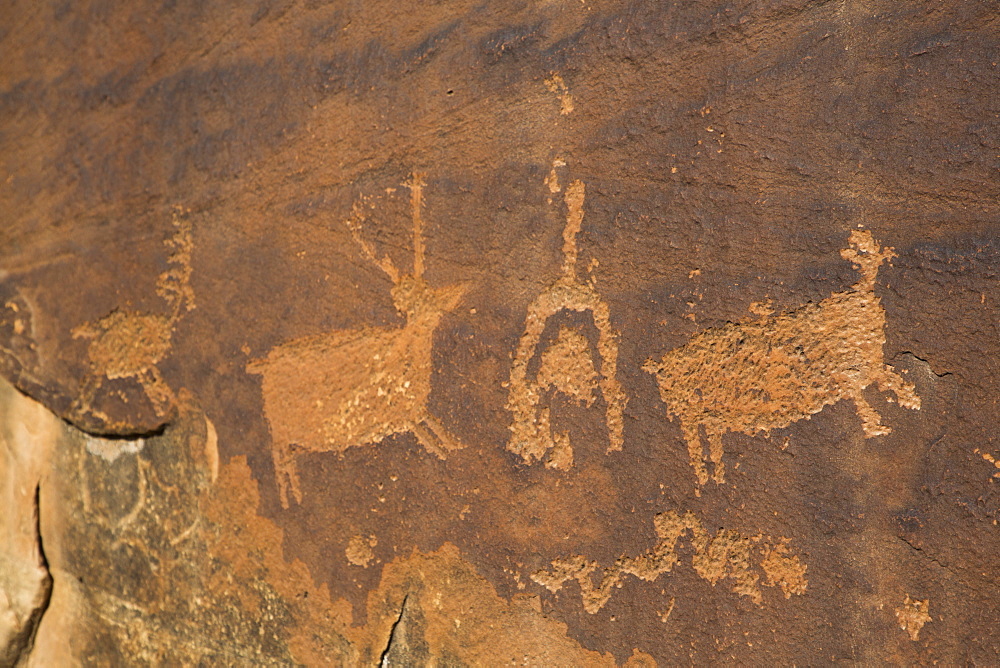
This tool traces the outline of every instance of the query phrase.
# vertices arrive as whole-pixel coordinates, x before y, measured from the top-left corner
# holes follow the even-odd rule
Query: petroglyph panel
[[[655,375],[668,416],[679,421],[699,487],[710,480],[705,463],[712,462],[714,482],[725,482],[723,435],[730,431],[752,435],[786,427],[846,398],[854,403],[866,437],[883,436],[891,432],[863,393],[872,384],[884,392],[893,392],[900,405],[916,410],[922,405],[912,383],[903,379],[884,359],[886,316],[874,288],[879,267],[894,256],[892,248],[880,248],[869,230],[856,230],[850,234],[850,245],[840,255],[860,268],[861,278],[850,289],[799,309],[745,323],[732,323],[721,328],[704,331],[656,361],[648,361],[642,368]],[[709,444],[706,458],[702,442],[702,430]]]
[[[445,3],[331,2],[10,2],[0,10],[0,375],[47,410],[60,446],[0,453],[0,522],[23,570],[0,575],[0,665],[31,655],[38,665],[625,665],[999,665],[1000,461],[998,396],[1000,235],[998,15],[991,3],[774,1]],[[653,518],[675,513],[674,546],[654,531]],[[39,445],[10,428],[0,441]],[[0,426],[19,409],[0,402]]]
[[[380,257],[362,234],[374,203],[364,198],[355,204],[346,226],[365,257],[391,279],[394,307],[405,320],[403,327],[335,331],[279,345],[264,358],[247,365],[248,372],[261,375],[265,412],[271,429],[273,456],[283,506],[288,507],[290,493],[299,504],[303,501],[295,459],[296,452],[342,452],[350,447],[376,444],[395,434],[412,433],[428,452],[444,459],[447,451],[462,447],[427,410],[433,370],[431,357],[435,330],[444,314],[458,306],[466,289],[462,284],[433,289],[424,278],[424,249],[422,217],[424,176],[416,173],[405,185],[410,191],[413,238],[413,273],[401,274],[387,254]]]

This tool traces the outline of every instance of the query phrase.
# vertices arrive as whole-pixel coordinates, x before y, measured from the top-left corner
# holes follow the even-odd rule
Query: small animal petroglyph
[[[514,415],[507,449],[519,455],[528,463],[548,457],[545,466],[565,470],[572,466],[573,454],[568,433],[553,433],[550,424],[550,409],[539,405],[545,393],[551,389],[588,406],[593,404],[595,390],[599,390],[605,401],[609,443],[608,452],[620,450],[623,442],[623,413],[627,400],[616,378],[618,351],[617,335],[612,328],[609,309],[590,282],[584,284],[576,275],[577,250],[576,239],[582,223],[585,185],[577,179],[566,188],[565,198],[568,214],[563,236],[564,262],[562,276],[532,302],[528,309],[525,331],[520,339],[511,371],[507,407]],[[563,327],[553,345],[542,352],[540,367],[533,380],[528,377],[529,365],[536,355],[547,322],[563,310],[590,313],[599,335],[597,350],[601,363],[599,371],[595,367],[589,342],[582,334]]]
[[[671,571],[680,559],[677,552],[681,538],[689,533],[693,550],[692,566],[699,576],[714,585],[722,579],[729,578],[734,592],[748,597],[760,606],[763,600],[759,587],[760,575],[752,566],[758,560],[768,578],[767,585],[781,587],[787,598],[791,593],[803,594],[808,586],[805,576],[807,567],[787,549],[787,539],[781,537],[776,546],[764,542],[762,559],[756,544],[762,537],[745,537],[734,531],[721,529],[712,537],[690,511],[682,516],[670,510],[654,517],[654,527],[659,540],[650,550],[636,557],[621,556],[612,567],[603,568],[580,555],[552,562],[552,570],[533,573],[531,579],[556,594],[567,581],[574,580],[579,584],[584,609],[591,614],[597,613],[610,599],[615,589],[620,588],[627,574],[651,583]]]
[[[75,413],[89,411],[107,421],[109,417],[91,407],[94,396],[105,380],[134,379],[139,383],[158,416],[166,417],[175,401],[174,393],[163,379],[157,365],[170,351],[174,327],[183,314],[195,308],[194,295],[190,282],[192,272],[191,259],[193,250],[192,227],[186,211],[178,207],[173,212],[174,235],[164,242],[171,250],[168,260],[170,268],[159,276],[157,282],[157,293],[170,307],[169,314],[150,314],[118,309],[96,321],[76,327],[72,332],[73,338],[90,339],[88,354],[91,369],[74,404]]]
[[[883,359],[885,313],[874,291],[876,275],[882,262],[895,256],[891,248],[880,248],[868,230],[854,230],[840,256],[860,267],[861,279],[848,290],[788,312],[745,323],[730,323],[720,328],[703,331],[686,344],[667,353],[660,361],[647,361],[643,369],[655,375],[669,416],[678,418],[699,487],[709,481],[699,429],[705,430],[716,483],[724,483],[722,435],[729,431],[753,435],[788,426],[846,398],[854,401],[866,438],[890,433],[862,392],[873,383],[883,392],[892,391],[902,406],[918,410],[921,404],[913,385],[902,379]]]
[[[405,326],[392,328],[368,327],[356,330],[334,331],[285,343],[271,350],[267,357],[250,363],[247,371],[261,375],[265,413],[271,428],[273,455],[281,502],[287,509],[289,490],[300,504],[302,497],[294,456],[296,452],[342,452],[350,447],[377,443],[394,434],[412,432],[425,449],[443,459],[446,451],[462,447],[426,409],[431,389],[433,336],[443,315],[457,306],[466,291],[464,284],[432,289],[423,278],[424,258],[421,212],[424,182],[418,173],[404,186],[410,188],[414,245],[414,274],[402,275],[388,256],[378,257],[373,247],[361,235],[367,200],[356,202],[346,226],[365,257],[392,279],[391,294],[395,308],[405,319]]]

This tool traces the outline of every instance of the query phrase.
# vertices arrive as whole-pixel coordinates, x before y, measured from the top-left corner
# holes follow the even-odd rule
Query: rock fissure
[[[406,614],[408,601],[410,595],[406,593],[400,606],[400,611],[398,616],[390,628],[386,645],[380,656],[379,665],[384,667],[390,665],[389,658],[394,647],[398,640],[396,635],[398,630],[404,622],[404,618]]]
[[[25,665],[31,651],[38,629],[51,601],[52,591],[54,584],[42,542],[40,503],[40,485],[36,485],[34,495],[33,510],[35,522],[35,531],[36,547],[40,560],[40,566],[44,571],[46,575],[41,584],[41,599],[25,620],[22,631],[9,640],[9,646],[0,653],[0,657],[6,657],[5,661],[10,659],[10,665],[15,666]]]

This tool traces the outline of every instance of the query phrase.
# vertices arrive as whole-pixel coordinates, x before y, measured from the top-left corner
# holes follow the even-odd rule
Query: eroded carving
[[[536,572],[530,576],[533,581],[556,594],[568,581],[575,580],[579,586],[584,609],[591,614],[597,613],[610,599],[614,591],[622,586],[626,576],[632,576],[651,583],[671,571],[681,561],[678,551],[682,537],[689,536],[693,552],[691,563],[696,573],[714,586],[719,581],[727,579],[734,593],[748,597],[759,606],[764,601],[759,587],[760,575],[754,564],[760,563],[768,578],[766,585],[781,586],[787,599],[791,594],[803,594],[807,586],[805,565],[787,549],[788,539],[781,538],[775,545],[759,536],[746,537],[733,530],[719,529],[713,537],[691,511],[681,515],[673,511],[667,511],[654,517],[654,527],[659,540],[649,551],[634,557],[621,556],[613,566],[602,568],[598,563],[578,555],[554,561],[550,570]],[[660,617],[665,622],[669,612]]]
[[[904,601],[900,607],[895,610],[895,613],[901,628],[908,633],[912,641],[917,641],[919,638],[919,634],[924,625],[933,620],[928,612],[929,608],[929,599],[920,600],[918,599],[913,599],[907,594]]]
[[[157,364],[170,353],[174,327],[183,314],[195,308],[194,294],[190,282],[192,272],[191,259],[193,249],[192,226],[185,210],[178,207],[173,212],[174,235],[164,242],[171,250],[168,260],[169,269],[159,275],[156,286],[158,295],[166,302],[170,310],[167,314],[147,313],[118,309],[94,322],[78,326],[72,332],[73,338],[89,339],[88,354],[90,369],[72,409],[77,414],[89,412],[110,424],[112,418],[93,407],[94,396],[106,380],[133,379],[139,384],[157,416],[165,419],[173,409],[177,397],[161,375]]]

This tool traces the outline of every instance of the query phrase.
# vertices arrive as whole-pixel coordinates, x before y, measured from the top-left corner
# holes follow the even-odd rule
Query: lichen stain
[[[606,404],[605,419],[608,432],[608,452],[620,450],[623,443],[623,414],[627,399],[617,379],[618,337],[611,324],[609,308],[596,291],[592,281],[583,283],[577,276],[577,240],[584,214],[585,184],[578,180],[568,185],[565,192],[567,220],[563,233],[564,260],[561,277],[529,305],[524,332],[520,338],[511,370],[506,408],[513,414],[507,450],[519,455],[526,464],[545,460],[547,467],[568,470],[573,463],[573,452],[568,433],[553,432],[550,420],[550,408],[540,404],[550,388],[589,406],[593,403],[595,390],[599,391]],[[554,344],[541,352],[541,365],[534,378],[529,378],[529,365],[536,356],[548,321],[564,310],[590,314],[598,332],[597,355],[600,359],[599,378],[589,343],[582,334],[563,328]]]
[[[169,307],[169,314],[146,313],[117,309],[96,321],[78,326],[72,330],[73,339],[90,339],[88,350],[89,370],[72,410],[77,414],[91,413],[110,425],[115,424],[110,417],[93,406],[94,397],[105,380],[130,379],[138,382],[159,418],[167,418],[175,408],[176,397],[161,375],[157,365],[169,354],[174,327],[184,313],[195,309],[194,293],[190,283],[192,271],[191,261],[193,250],[192,227],[187,210],[177,207],[173,210],[172,221],[175,230],[171,238],[164,242],[170,249],[168,260],[170,267],[157,278],[157,293]]]
[[[447,451],[463,447],[428,411],[427,404],[431,390],[433,338],[442,317],[458,305],[467,289],[463,284],[432,289],[423,277],[424,250],[421,213],[424,181],[418,173],[404,186],[410,188],[414,242],[414,274],[402,275],[387,256],[379,257],[360,233],[365,219],[366,200],[356,202],[347,226],[365,257],[389,276],[393,284],[391,295],[396,309],[406,320],[402,327],[334,331],[281,344],[247,366],[248,372],[261,375],[265,414],[271,429],[273,457],[282,506],[289,507],[289,493],[301,504],[302,494],[295,459],[295,452],[341,452],[351,447],[377,444],[395,434],[412,433],[426,450],[443,459]]]
[[[669,417],[678,418],[699,488],[709,480],[706,463],[709,458],[714,465],[713,478],[716,483],[725,482],[722,437],[727,431],[752,435],[781,428],[808,417],[845,398],[854,401],[866,438],[888,434],[890,430],[864,396],[864,389],[875,383],[883,392],[894,391],[900,405],[915,410],[921,406],[913,385],[905,381],[884,360],[886,314],[874,290],[879,265],[895,256],[891,248],[880,248],[868,230],[854,230],[849,237],[850,247],[840,252],[842,257],[860,267],[861,279],[848,290],[788,312],[745,323],[733,323],[697,334],[686,344],[665,354],[660,361],[647,361],[643,369],[655,375]],[[699,431],[704,430],[710,450],[706,459]]]
[[[621,556],[613,566],[602,568],[599,564],[579,555],[553,561],[551,569],[534,572],[530,579],[554,593],[559,592],[566,582],[575,580],[579,586],[584,609],[592,615],[600,611],[629,575],[649,583],[672,571],[680,560],[678,552],[680,540],[689,535],[693,554],[691,560],[692,567],[699,576],[713,585],[727,578],[733,592],[749,598],[759,606],[763,600],[759,585],[760,576],[755,567],[758,557],[760,536],[744,536],[732,530],[720,529],[712,536],[690,511],[681,516],[672,510],[654,517],[654,527],[659,540],[649,551],[634,557]],[[778,556],[786,567],[793,562],[799,569],[793,590],[782,586],[787,598],[790,593],[803,594],[806,588],[805,567],[799,563],[798,558],[787,554],[787,538],[778,543],[784,551]],[[765,542],[762,566],[769,577],[768,585],[780,585],[767,569],[774,568],[774,548]]]
[[[932,621],[932,617],[928,614],[929,606],[929,599],[920,600],[916,599],[911,599],[909,595],[906,595],[904,602],[895,612],[901,628],[908,633],[912,641],[918,641],[920,631],[926,623]]]

